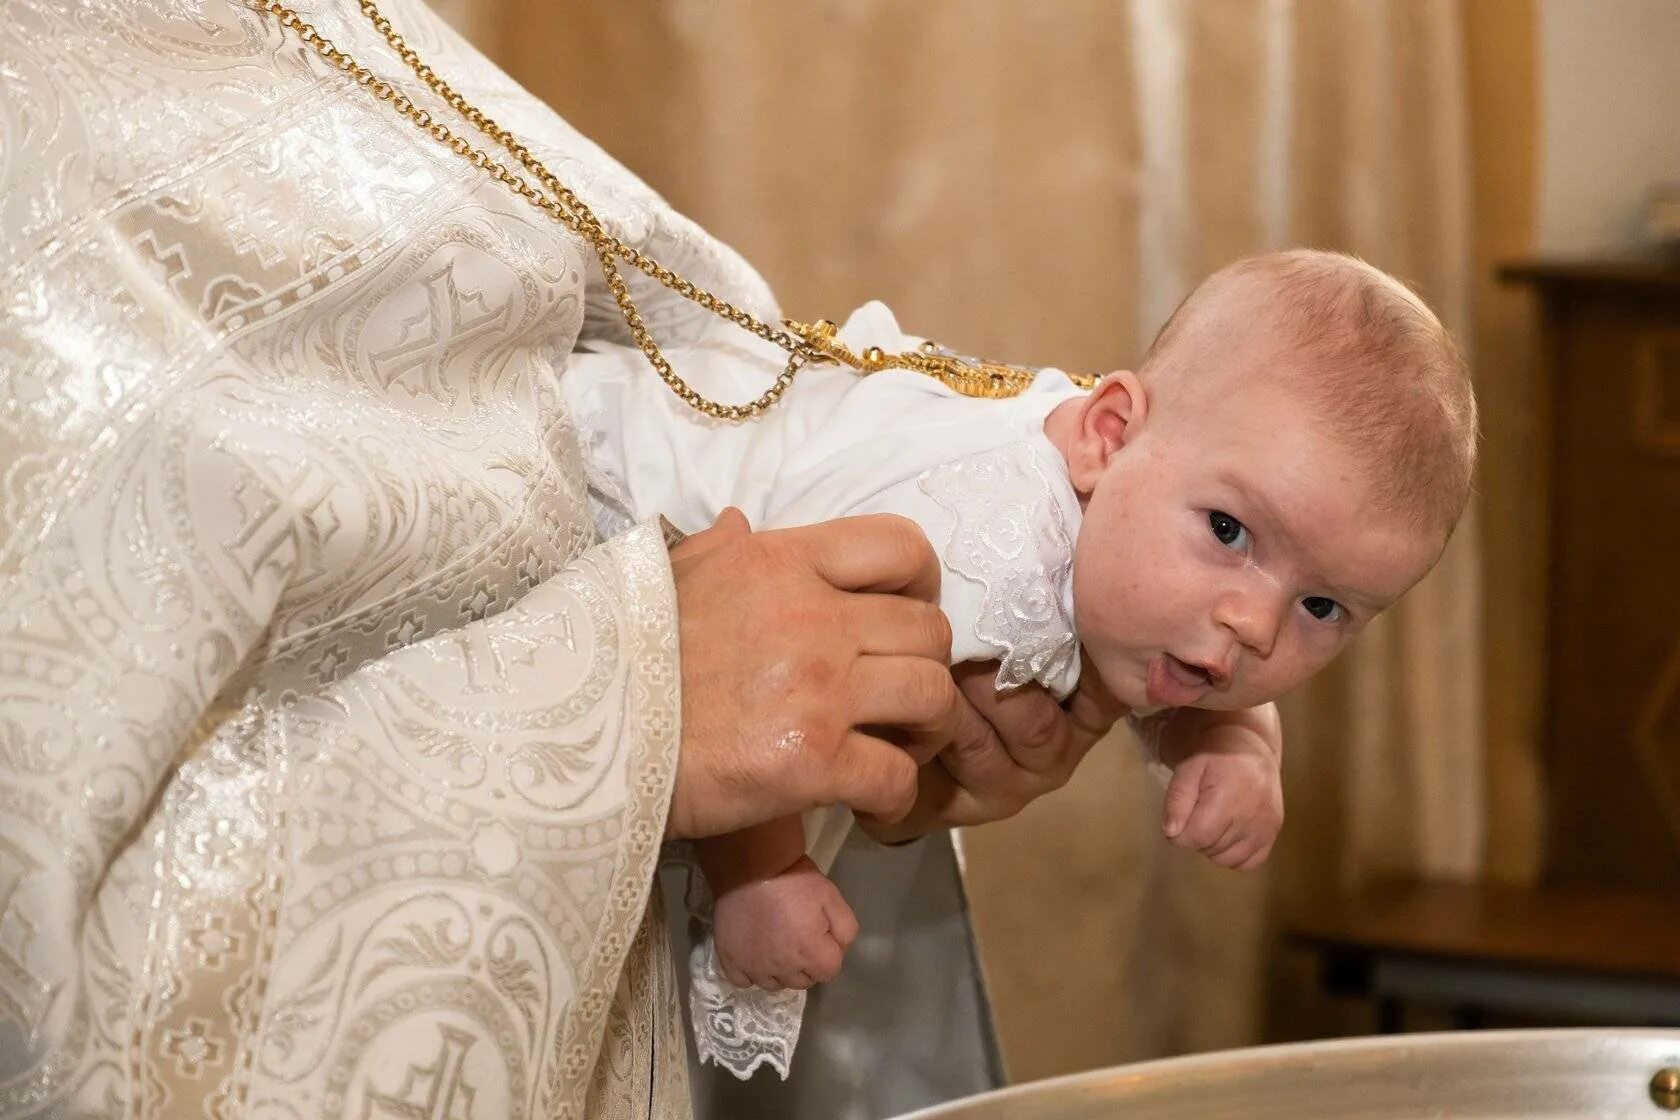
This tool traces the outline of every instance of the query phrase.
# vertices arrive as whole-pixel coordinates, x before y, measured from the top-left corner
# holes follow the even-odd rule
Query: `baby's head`
[[[1138,371],[1110,375],[1079,406],[1062,434],[1072,480],[1087,507],[1074,561],[1075,614],[1086,656],[1121,701],[1143,710],[1172,706],[1236,709],[1275,699],[1328,664],[1366,624],[1422,578],[1437,561],[1468,499],[1475,459],[1476,407],[1466,368],[1447,332],[1421,300],[1398,281],[1354,258],[1304,249],[1244,259],[1214,274],[1188,297],[1157,336]]]

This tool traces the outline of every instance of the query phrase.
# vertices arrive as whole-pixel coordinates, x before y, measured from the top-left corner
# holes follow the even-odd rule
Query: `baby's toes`
[[[752,986],[754,981],[748,970],[741,968],[722,952],[717,952],[716,957],[719,971],[734,987],[744,989]]]
[[[838,975],[844,958],[844,950],[839,942],[832,938],[825,938],[824,943],[816,947],[806,970],[817,983],[828,983]]]
[[[756,970],[748,974],[748,983],[740,986],[744,988],[755,987],[768,991],[777,991],[787,987],[778,972],[767,970]]]
[[[841,949],[845,951],[854,942],[859,932],[859,923],[853,910],[842,898],[824,907],[829,923],[830,933]]]
[[[807,990],[814,986],[816,981],[809,972],[801,969],[780,973],[774,978],[775,986],[771,990]]]

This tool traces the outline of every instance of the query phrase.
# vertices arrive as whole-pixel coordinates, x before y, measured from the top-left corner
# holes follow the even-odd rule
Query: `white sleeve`
[[[924,491],[917,480],[912,479],[885,488],[862,504],[845,512],[852,514],[890,513],[906,517],[918,523],[942,560],[940,606],[950,620],[952,629],[952,663],[999,660],[1006,651],[1003,647],[979,636],[978,627],[984,590],[982,585],[953,571],[943,560],[955,529],[955,516]]]
[[[851,371],[837,366],[806,366],[786,398],[761,417],[737,423],[709,418],[680,400],[636,347],[595,335],[567,358],[560,385],[573,421],[578,425],[594,490],[620,508],[625,523],[643,522],[661,514],[690,533],[708,525],[726,505],[740,508],[755,528],[770,525],[774,487],[796,458],[808,464],[813,436],[832,432],[842,404],[862,383]],[[788,356],[782,349],[719,319],[663,352],[678,376],[706,398],[726,404],[746,403],[763,394],[784,371]],[[858,349],[872,344],[907,350],[920,340],[901,331],[887,306],[872,301],[855,310],[841,329],[841,338]],[[836,489],[806,496],[799,517],[812,522],[840,515],[847,499]],[[775,524],[794,524],[783,496],[775,500]]]
[[[577,425],[594,487],[624,506],[629,521],[641,522],[662,514],[683,531],[692,532],[708,526],[726,506],[739,507],[756,528],[767,524],[771,490],[790,450],[801,445],[825,410],[821,402],[847,389],[856,379],[838,370],[812,367],[801,374],[798,399],[792,397],[760,418],[737,423],[709,418],[683,402],[660,378],[639,349],[599,341],[569,356],[560,383],[570,416]],[[780,349],[736,330],[713,333],[695,344],[664,352],[680,376],[704,396],[725,403],[742,403],[762,394],[782,371],[786,357]]]
[[[998,687],[1006,688],[1037,681],[1061,698],[1072,692],[1079,678],[1078,643],[1073,624],[1071,573],[1074,532],[1028,442],[1014,442],[957,458],[885,487],[844,512],[848,513],[897,513],[919,523],[942,562],[941,605],[952,625],[953,662],[1000,660]]]

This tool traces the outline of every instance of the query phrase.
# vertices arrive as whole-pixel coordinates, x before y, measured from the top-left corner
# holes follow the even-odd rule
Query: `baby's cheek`
[[[1125,614],[1125,603],[1118,598],[1092,595],[1083,599],[1076,591],[1074,598],[1074,620],[1081,646],[1100,662],[1113,657],[1116,651],[1128,645],[1128,630],[1121,621]]]
[[[1082,640],[1086,640],[1087,634],[1094,636],[1101,632],[1104,626],[1105,608],[1105,597],[1102,591],[1102,586],[1088,569],[1076,559],[1073,578],[1073,600],[1074,622]]]
[[[1343,631],[1339,633],[1313,635],[1312,640],[1303,642],[1297,653],[1300,663],[1296,671],[1297,683],[1310,679],[1336,660],[1351,644],[1352,636],[1350,632]]]
[[[1279,647],[1265,663],[1257,665],[1242,683],[1243,702],[1234,707],[1250,707],[1277,700],[1313,678],[1333,661],[1345,644],[1336,642],[1317,644],[1309,642],[1304,645],[1295,643]]]

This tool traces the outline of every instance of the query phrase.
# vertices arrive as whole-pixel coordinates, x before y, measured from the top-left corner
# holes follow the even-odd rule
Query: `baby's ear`
[[[1078,413],[1076,426],[1069,453],[1070,478],[1076,490],[1083,494],[1089,494],[1112,459],[1141,430],[1148,408],[1146,392],[1141,380],[1131,371],[1117,371],[1103,377],[1084,401]]]

